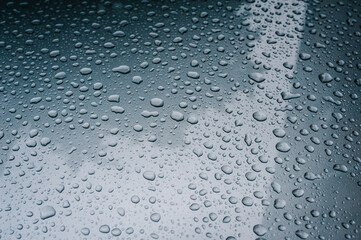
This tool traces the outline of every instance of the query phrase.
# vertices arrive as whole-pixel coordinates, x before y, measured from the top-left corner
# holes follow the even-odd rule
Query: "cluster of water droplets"
[[[145,1],[84,1],[72,4],[59,1],[36,3],[11,1],[1,3],[0,35],[0,147],[0,239],[310,239],[359,239],[361,229],[360,131],[360,114],[361,64],[359,55],[361,7],[358,1],[273,1],[269,0],[227,1]]]

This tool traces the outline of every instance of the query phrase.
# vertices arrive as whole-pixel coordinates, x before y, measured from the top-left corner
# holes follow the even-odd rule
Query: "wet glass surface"
[[[285,1],[263,0],[233,1],[144,1],[85,1],[1,2],[0,34],[0,239],[276,239],[361,239],[360,116],[361,63],[360,58],[360,1]]]

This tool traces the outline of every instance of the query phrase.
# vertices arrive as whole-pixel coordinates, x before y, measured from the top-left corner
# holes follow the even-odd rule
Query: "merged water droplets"
[[[130,67],[126,65],[120,65],[120,66],[113,68],[112,69],[113,72],[121,73],[122,74],[126,74],[130,72]]]
[[[265,79],[265,78],[263,74],[262,73],[254,72],[255,73],[250,73],[248,76],[249,78],[258,83],[260,83],[266,80]]]
[[[332,81],[333,79],[332,77],[329,73],[325,72],[327,73],[323,73],[318,76],[320,81],[323,83],[328,83]]]

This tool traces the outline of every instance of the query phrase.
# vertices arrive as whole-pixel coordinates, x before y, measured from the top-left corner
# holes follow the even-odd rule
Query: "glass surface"
[[[0,239],[240,239],[244,240],[255,239],[361,239],[360,118],[361,63],[360,59],[361,1],[307,0],[189,1],[0,1]]]

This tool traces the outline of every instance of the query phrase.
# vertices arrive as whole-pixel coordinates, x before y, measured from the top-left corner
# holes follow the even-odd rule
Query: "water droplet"
[[[51,206],[43,206],[42,208],[41,206],[40,213],[40,217],[43,221],[44,220],[48,218],[50,218],[56,215],[56,213],[55,209]]]
[[[110,227],[107,225],[101,225],[99,229],[99,232],[104,233],[109,233],[110,231]]]
[[[267,121],[267,117],[265,113],[263,112],[258,112],[260,111],[253,113],[253,118],[258,121],[261,122],[265,121],[266,119]]]
[[[242,200],[243,205],[248,206],[248,207],[252,206],[254,202],[252,198],[250,197],[244,197]]]
[[[161,215],[158,213],[153,213],[152,215],[151,213],[150,219],[154,222],[159,222],[161,218]]]
[[[92,69],[90,68],[88,68],[84,67],[86,68],[81,68],[80,71],[81,74],[84,75],[88,75],[88,74],[92,73]]]
[[[286,133],[283,129],[279,128],[277,128],[273,130],[273,134],[277,137],[282,138],[286,135]]]
[[[282,142],[278,142],[276,145],[276,149],[281,152],[287,152],[291,149],[289,145],[287,144],[289,143]]]
[[[90,233],[90,229],[85,227],[81,229],[81,233],[86,236],[88,236]]]
[[[114,228],[111,230],[111,234],[114,236],[120,236],[122,232],[119,228]]]
[[[155,173],[152,171],[146,171],[143,173],[143,177],[148,180],[150,181],[154,181],[156,177]]]
[[[171,116],[172,119],[179,122],[180,121],[184,120],[184,115],[181,113],[177,111],[172,111]]]
[[[258,236],[264,236],[267,232],[267,228],[261,224],[256,224],[253,228],[253,232]]]
[[[164,105],[164,101],[162,99],[158,98],[152,98],[150,102],[150,104],[154,107],[163,107]]]

